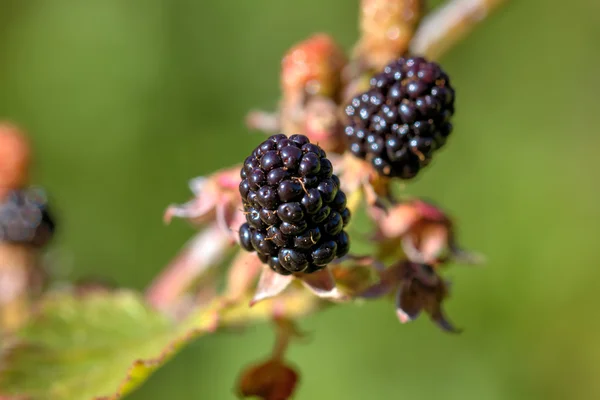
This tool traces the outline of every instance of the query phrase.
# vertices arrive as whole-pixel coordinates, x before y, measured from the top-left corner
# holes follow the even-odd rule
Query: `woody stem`
[[[425,17],[422,21],[413,38],[410,48],[412,53],[422,55],[432,59],[438,59],[465,37],[480,23],[499,7],[507,1],[505,0],[450,0],[449,2]]]
[[[30,299],[28,291],[29,287],[29,278],[32,272],[36,268],[38,258],[37,251],[31,247],[27,245],[7,243],[0,243],[0,330],[7,332],[14,331],[24,323],[29,315],[30,303]]]
[[[182,296],[207,269],[221,262],[224,258],[230,245],[230,236],[214,223],[192,239],[178,256],[170,262],[152,283],[146,291],[146,298],[151,305],[160,310],[171,311],[176,308]]]

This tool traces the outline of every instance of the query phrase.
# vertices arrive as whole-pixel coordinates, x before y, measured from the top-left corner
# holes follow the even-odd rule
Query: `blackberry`
[[[15,243],[31,244],[35,246],[43,246],[51,237],[55,230],[55,223],[51,213],[50,213],[44,193],[37,189],[30,188],[26,189],[11,191],[0,204],[0,241]]]
[[[454,103],[455,93],[448,76],[437,64],[420,57],[399,58],[385,67],[383,71],[370,80],[370,89],[354,98],[345,109],[345,113],[349,118],[345,130],[350,151],[356,156],[368,161],[384,176],[410,179],[416,176],[419,170],[430,163],[434,152],[443,146],[452,130],[450,120],[454,112]]]
[[[350,212],[346,205],[346,196],[340,188],[339,179],[333,173],[332,165],[321,148],[302,135],[293,135],[289,137],[279,134],[270,137],[256,148],[243,164],[239,188],[247,221],[239,229],[240,244],[244,249],[251,252],[256,251],[259,258],[277,273],[285,275],[302,272],[311,273],[320,270],[336,258],[347,255],[350,245],[349,238],[344,229],[350,219]]]

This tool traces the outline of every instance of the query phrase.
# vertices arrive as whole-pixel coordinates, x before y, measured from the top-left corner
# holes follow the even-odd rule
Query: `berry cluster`
[[[54,231],[55,225],[53,220],[48,210],[46,199],[44,193],[35,189],[31,188],[11,192],[0,205],[0,241],[16,243],[43,244]]]
[[[287,275],[300,272],[310,273],[321,269],[336,258],[346,255],[349,250],[349,237],[343,229],[349,222],[350,212],[346,206],[346,196],[340,188],[340,180],[333,173],[333,168],[324,151],[303,135],[293,135],[289,137],[281,134],[272,136],[257,147],[245,161],[241,171],[242,180],[239,187],[247,222],[240,227],[239,236],[242,247],[248,251],[256,251],[261,261],[266,263],[277,273]]]
[[[401,58],[387,65],[382,72],[370,79],[370,90],[355,97],[345,109],[345,113],[350,118],[345,132],[349,140],[350,151],[355,155],[372,163],[379,173],[385,176],[410,179],[416,176],[420,169],[430,163],[435,150],[443,146],[452,130],[450,120],[454,112],[454,91],[450,84],[449,78],[439,65],[419,57]]]

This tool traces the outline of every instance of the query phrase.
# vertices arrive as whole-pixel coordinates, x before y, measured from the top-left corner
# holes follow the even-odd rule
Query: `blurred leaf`
[[[14,344],[4,349],[0,361],[0,387],[3,395],[23,395],[30,399],[91,399],[101,396],[117,399],[137,386],[154,370],[166,361],[176,346],[166,346],[174,340],[176,333],[173,325],[161,315],[148,308],[137,294],[127,291],[94,293],[83,296],[65,294],[53,295],[46,299],[37,315],[18,335]]]
[[[86,295],[60,294],[48,295],[34,318],[17,334],[14,343],[4,344],[0,358],[0,399],[12,395],[26,396],[27,400],[50,399],[54,400],[93,399],[116,400],[135,389],[185,345],[200,335],[222,328],[245,325],[254,321],[269,319],[273,316],[274,307],[291,317],[298,317],[330,305],[297,285],[274,300],[267,300],[251,308],[248,305],[251,297],[240,298],[228,304],[217,298],[212,304],[193,313],[180,324],[173,324],[160,314],[150,309],[139,294],[131,291],[93,292]]]

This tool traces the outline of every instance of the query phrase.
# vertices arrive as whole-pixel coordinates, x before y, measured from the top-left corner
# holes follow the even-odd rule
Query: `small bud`
[[[401,248],[410,261],[433,265],[443,264],[452,258],[465,263],[474,264],[481,263],[483,260],[481,256],[464,251],[459,248],[456,242],[453,224],[450,218],[439,208],[422,200],[416,199],[397,204],[386,210],[376,207],[370,207],[369,212],[377,227],[374,239],[379,245],[377,258],[383,259],[397,256],[397,250]]]
[[[15,126],[8,124],[0,124],[0,198],[4,197],[10,190],[17,189],[22,187],[27,184],[29,173],[31,154],[29,141],[25,135]]]
[[[289,399],[292,395],[298,383],[298,375],[296,371],[282,361],[274,359],[251,367],[243,372],[238,384],[238,392],[241,397],[257,397],[264,400],[282,400]]]
[[[295,103],[307,95],[320,95],[336,99],[341,86],[341,72],[347,61],[344,53],[331,37],[325,34],[317,34],[291,48],[286,54],[282,61],[281,83],[285,102],[291,100]]]
[[[344,152],[346,147],[343,125],[339,119],[338,110],[338,106],[333,100],[319,96],[311,98],[306,104],[303,131],[306,136],[314,143],[318,143],[328,154],[332,153],[336,153],[340,154]]]
[[[423,0],[361,0],[360,28],[362,35],[357,48],[357,52],[361,61],[365,63],[368,68],[375,69],[383,68],[388,63],[406,52],[423,12]]]

